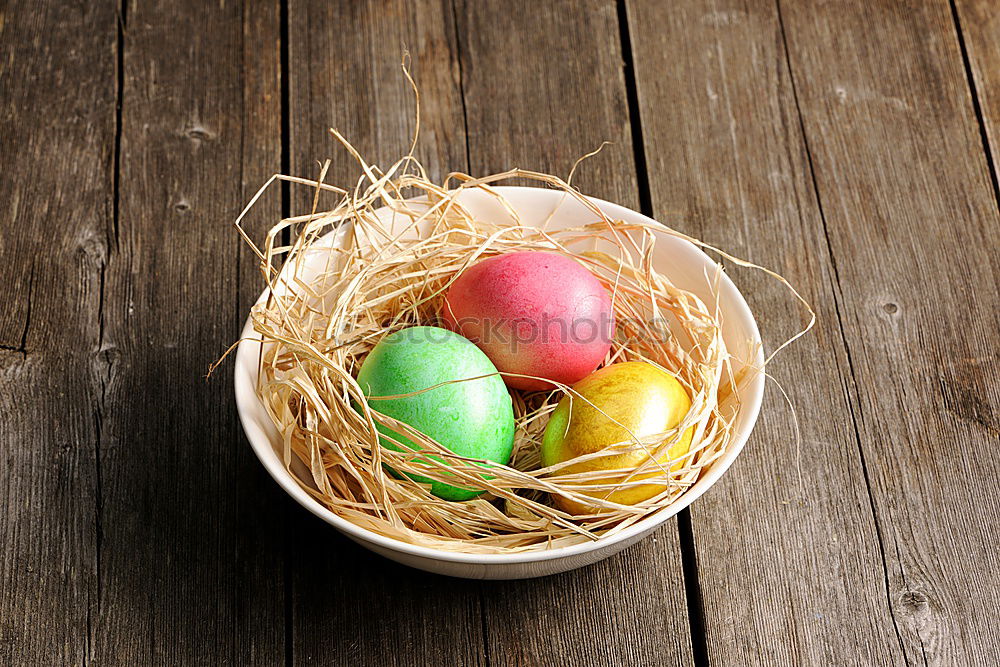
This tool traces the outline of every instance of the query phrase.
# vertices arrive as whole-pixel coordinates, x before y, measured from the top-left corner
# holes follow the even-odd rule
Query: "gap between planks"
[[[631,132],[637,187],[641,213],[650,217],[654,215],[642,127],[627,8],[624,0],[617,0],[616,4],[621,50],[623,61],[623,74],[626,92],[629,123]],[[677,514],[677,527],[693,657],[695,665],[704,666],[709,665],[703,603],[698,574],[693,529],[689,507]]]
[[[837,327],[846,356],[851,386],[857,386],[857,375],[844,327],[841,304],[841,283],[836,259],[830,238],[825,211],[816,177],[812,153],[802,114],[793,64],[791,60],[780,0],[775,0],[776,13],[782,41],[782,52],[785,58],[796,116],[809,170],[810,182],[822,225],[835,284],[831,290],[837,321]],[[905,645],[892,602],[889,574],[882,523],[878,514],[866,458],[863,447],[854,400],[848,400],[852,428],[862,470],[865,487],[877,539],[879,555],[881,561],[886,604],[900,650],[906,656]]]
[[[994,200],[1000,211],[1000,188],[994,158],[989,141],[987,129],[977,88],[961,24],[960,17],[955,0],[948,0],[954,25],[957,40],[963,64],[974,113],[979,127],[981,141],[993,190]]]
[[[280,0],[279,7],[280,110],[281,144],[280,167],[283,174],[290,174],[291,150],[290,144],[291,124],[290,99],[289,35],[289,13],[288,0]],[[283,631],[285,667],[291,667],[294,663],[294,618],[292,561],[290,555],[291,540],[285,539],[282,551],[282,562],[284,626]],[[291,200],[290,183],[283,180],[280,183],[280,198],[281,214],[284,219],[291,216]],[[291,242],[291,229],[287,228],[281,231],[281,243],[286,246]],[[289,525],[289,521],[285,520],[285,531]],[[283,511],[287,513],[287,506]],[[240,279],[238,275],[237,285]]]

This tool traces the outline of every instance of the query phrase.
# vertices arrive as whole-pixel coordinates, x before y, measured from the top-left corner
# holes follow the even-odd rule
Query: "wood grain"
[[[260,473],[236,424],[230,382],[223,377],[203,379],[208,366],[237,336],[251,288],[240,283],[240,245],[230,225],[246,195],[280,164],[277,4],[256,3],[252,12],[234,3],[130,3],[123,17],[124,46],[119,223],[106,277],[103,312],[107,383],[102,404],[100,464],[102,483],[101,609],[95,620],[94,658],[102,664],[172,664],[277,663],[284,658],[281,512],[284,494]]]
[[[603,153],[581,166],[573,182],[584,192],[637,208],[638,196],[615,2],[606,1],[541,3],[519,2],[494,5],[456,0],[462,53],[462,73],[468,122],[469,152],[474,172],[483,174],[501,172],[515,167],[544,170],[566,178],[577,159],[608,141]]]
[[[353,185],[362,173],[355,160],[330,136],[330,127],[339,130],[369,162],[387,168],[408,152],[414,131],[415,106],[412,89],[403,76],[400,65],[405,50],[412,56],[411,73],[418,82],[421,98],[421,138],[418,156],[431,177],[437,180],[454,168],[465,168],[465,138],[453,17],[450,3],[440,0],[334,3],[314,3],[291,0],[289,8],[290,163],[295,174],[315,178],[324,159],[332,159],[328,181]],[[295,210],[307,213],[313,197],[309,188],[296,188]]]
[[[581,168],[576,182],[584,192],[637,208],[638,196],[615,4],[607,2],[575,3],[512,2],[501,5],[468,2],[456,4],[462,52],[462,69],[472,174],[481,175],[518,167],[567,175],[576,159],[608,140],[615,144]],[[691,662],[692,655],[676,521],[671,521],[651,538],[608,560],[582,570],[538,580],[483,583],[483,595],[490,664],[674,664]]]
[[[101,397],[101,286],[113,225],[110,202],[115,130],[115,13],[108,3],[80,6],[50,4],[26,12],[7,5],[0,9],[0,127],[5,169],[0,181],[0,259],[4,280],[0,325],[0,583],[0,664],[83,664],[90,656],[89,631],[98,607],[97,570],[97,479],[94,453],[102,424],[94,411]]]
[[[850,365],[838,325],[832,263],[813,186],[782,41],[780,20],[773,2],[710,2],[671,7],[635,1],[627,6],[652,203],[658,219],[736,255],[775,269],[787,278],[818,311],[817,329],[778,357],[769,372],[789,393],[800,419],[802,446],[797,450],[793,416],[775,387],[771,387],[753,436],[733,468],[712,491],[692,506],[691,515],[705,619],[705,641],[709,662],[721,664],[851,664],[895,664],[904,661],[886,594],[882,556],[850,414],[854,407],[842,380]],[[782,285],[761,273],[732,267],[729,271],[756,314],[770,350],[805,324],[805,314]]]
[[[1000,326],[1000,271],[995,261],[1000,222],[950,9],[943,3],[867,4],[847,12],[829,5],[809,7],[781,4],[790,60],[826,232],[835,265],[835,294],[850,364],[848,377],[857,429],[886,555],[891,602],[909,662],[933,664],[988,664],[996,661],[1000,648],[993,628],[999,605],[993,592],[1000,559],[995,550],[1000,503],[995,492],[1000,406],[997,331]]]
[[[323,662],[358,664],[993,664],[998,656],[996,448],[1000,435],[1000,268],[1000,215],[990,153],[998,153],[998,22],[992,3],[976,0],[855,4],[698,0],[664,6],[638,1],[480,3],[461,0],[158,2],[42,3],[0,6],[0,143],[7,166],[0,178],[0,254],[5,294],[0,320],[0,664],[261,664]],[[407,151],[413,127],[413,100],[396,62],[406,46],[423,96],[420,157],[435,179],[456,168],[479,174],[517,166],[567,174],[575,159],[607,140],[615,143],[579,169],[575,182],[586,192],[627,205],[782,272],[818,307],[818,329],[780,357],[771,370],[797,405],[803,439],[797,452],[789,410],[772,390],[754,438],[731,472],[690,510],[691,538],[672,521],[652,538],[611,559],[577,572],[524,582],[467,582],[423,574],[372,556],[293,504],[256,463],[236,421],[229,365],[206,383],[206,367],[234,340],[261,285],[255,263],[229,226],[242,204],[285,160],[296,175],[314,176],[322,159],[332,157],[329,181],[352,183],[361,172],[326,131],[337,126],[372,161],[386,166]],[[752,272],[733,269],[772,346],[802,325],[802,316],[778,285]],[[283,212],[304,212],[312,193],[296,188],[285,202],[278,187],[261,202],[247,225],[259,237]],[[681,546],[698,561],[689,626]]]
[[[990,0],[955,0],[953,4],[957,25],[972,76],[974,102],[977,106],[990,151],[986,158],[991,161],[994,188],[996,195],[997,180],[995,163],[1000,150],[1000,14],[995,3]]]
[[[332,158],[327,182],[353,185],[361,172],[351,156],[333,140],[327,129],[337,127],[370,162],[386,168],[408,152],[413,132],[414,108],[412,94],[399,66],[404,45],[412,55],[412,71],[420,86],[422,139],[418,155],[434,179],[455,168],[465,169],[465,141],[452,12],[448,2],[403,2],[313,3],[293,1],[289,3],[289,117],[292,173],[316,178],[321,160]],[[479,593],[476,582],[446,579],[402,567],[365,551],[316,518],[299,509],[290,515],[292,654],[293,662],[331,661],[354,665],[481,664],[485,661]],[[305,187],[292,192],[292,213],[308,213],[313,193]]]
[[[210,381],[221,386],[223,412],[228,416],[226,463],[233,476],[234,489],[223,486],[222,491],[233,494],[235,552],[225,554],[232,569],[232,663],[239,665],[263,665],[280,663],[286,654],[290,620],[287,616],[287,514],[294,504],[259,464],[243,434],[229,390],[232,385],[232,364],[224,364]],[[282,154],[281,45],[279,1],[255,2],[242,4],[240,52],[241,95],[239,144],[240,196],[236,202],[219,201],[219,211],[225,217],[212,225],[224,249],[239,246],[236,256],[236,311],[232,328],[223,342],[231,342],[241,331],[249,310],[262,291],[256,255],[235,238],[228,225],[242,205],[252,197],[267,178],[280,171]],[[281,214],[281,199],[273,193],[256,207],[243,226],[253,237],[260,238]]]

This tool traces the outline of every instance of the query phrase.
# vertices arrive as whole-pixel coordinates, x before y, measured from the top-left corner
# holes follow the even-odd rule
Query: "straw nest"
[[[410,154],[384,172],[366,163],[342,136],[330,130],[362,166],[364,177],[350,190],[325,184],[326,163],[317,181],[277,175],[250,201],[235,225],[257,254],[268,288],[266,297],[251,310],[253,328],[263,341],[257,392],[280,435],[284,465],[310,495],[337,515],[361,527],[404,542],[452,551],[506,553],[546,549],[610,536],[670,505],[695,483],[703,470],[724,454],[734,441],[734,420],[740,408],[739,385],[764,368],[743,368],[753,350],[740,350],[737,364],[723,340],[717,303],[700,299],[675,285],[652,264],[652,252],[658,240],[670,235],[701,243],[664,226],[612,220],[562,178],[518,169],[478,179],[454,172],[441,184],[433,184]],[[565,473],[566,463],[542,469],[538,450],[548,417],[569,387],[543,392],[511,392],[516,422],[515,448],[509,465],[489,464],[489,476],[483,475],[483,461],[457,456],[415,430],[378,412],[378,400],[367,400],[355,377],[366,355],[384,335],[412,325],[440,325],[443,294],[463,270],[483,258],[525,249],[564,253],[592,271],[611,293],[617,326],[607,363],[637,359],[658,365],[679,378],[693,401],[687,416],[673,431],[617,444],[588,457],[613,457],[640,448],[652,454],[639,468],[609,472]],[[558,188],[584,205],[590,217],[574,228],[555,231],[524,225],[493,184],[513,178],[528,179],[543,187]],[[311,214],[281,220],[258,247],[243,230],[240,222],[267,187],[279,179],[315,190]],[[436,498],[425,485],[388,469],[486,491],[472,501],[452,502]],[[664,492],[638,505],[619,505],[604,498],[613,491],[636,485],[662,484]],[[375,424],[383,424],[416,442],[421,451],[396,451],[380,446]],[[462,202],[472,189],[490,198],[504,214],[488,219],[472,214]],[[593,505],[593,514],[575,517],[554,506],[555,495]],[[666,463],[667,451],[690,426],[695,432],[688,454]],[[338,204],[322,211],[319,202],[333,194]],[[717,286],[722,266],[708,281]],[[295,241],[280,243],[285,229]]]

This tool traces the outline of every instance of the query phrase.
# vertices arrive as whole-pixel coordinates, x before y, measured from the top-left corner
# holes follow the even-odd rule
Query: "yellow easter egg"
[[[651,364],[643,362],[623,362],[609,365],[591,374],[573,386],[577,396],[568,393],[558,404],[545,429],[541,450],[542,465],[546,467],[601,450],[617,443],[628,443],[633,437],[644,438],[668,431],[680,424],[692,405],[688,393],[675,377]],[[560,474],[605,470],[631,470],[649,460],[650,452],[641,449],[614,455],[595,458],[565,467]],[[617,490],[586,493],[621,504],[632,505],[648,499],[666,490],[662,484],[646,484]],[[666,463],[689,452],[693,434],[692,426],[658,460]],[[598,508],[556,496],[556,503],[566,511],[575,514],[596,513]],[[590,483],[612,484],[625,479],[626,474],[618,472]],[[660,471],[633,476],[632,481],[663,475]],[[658,445],[648,444],[647,449],[654,453]],[[673,464],[673,471],[680,467],[680,462]]]

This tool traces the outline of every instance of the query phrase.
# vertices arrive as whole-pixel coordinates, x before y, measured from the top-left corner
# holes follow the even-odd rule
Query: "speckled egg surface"
[[[541,451],[542,465],[546,467],[592,453],[618,443],[627,443],[632,437],[643,438],[666,432],[681,423],[691,407],[690,397],[680,382],[672,375],[651,364],[643,362],[620,362],[603,367],[572,387],[578,398],[568,393],[560,400],[545,429]],[[560,472],[565,474],[606,470],[634,469],[650,459],[648,451],[638,450],[617,455],[596,458],[568,466]],[[630,505],[649,499],[665,490],[664,485],[646,484],[626,488],[600,495],[613,502]],[[687,453],[691,445],[694,427],[686,430],[658,461],[665,464]],[[595,511],[593,507],[558,497],[556,502],[567,511],[576,514],[585,514]],[[608,477],[594,480],[609,484],[621,480],[620,474],[610,473]],[[634,475],[633,480],[641,480],[662,474],[661,472]],[[671,464],[672,471],[679,468],[680,462]]]
[[[504,254],[481,261],[465,270],[450,287],[444,299],[442,314],[449,328],[473,340],[502,372],[548,379],[568,384],[578,381],[594,370],[606,357],[614,331],[614,321],[610,294],[589,270],[569,257],[554,252],[525,251]],[[528,390],[552,389],[554,384],[542,380],[507,375],[504,379],[513,388]]]
[[[468,339],[443,328],[419,326],[401,330],[384,337],[373,349],[363,363],[356,380],[369,399],[369,408],[412,426],[456,454],[505,464],[509,461],[514,441],[514,420],[511,398],[500,375],[482,377],[498,372],[489,358]],[[432,493],[446,500],[467,500],[479,495],[478,491],[414,476],[415,481],[432,483]],[[414,449],[418,448],[411,440],[377,423],[378,430]],[[406,397],[380,400],[373,397],[398,395],[419,391],[431,387],[436,388]],[[399,451],[400,447],[382,437],[382,446]],[[434,387],[442,383],[469,378],[477,379]]]

